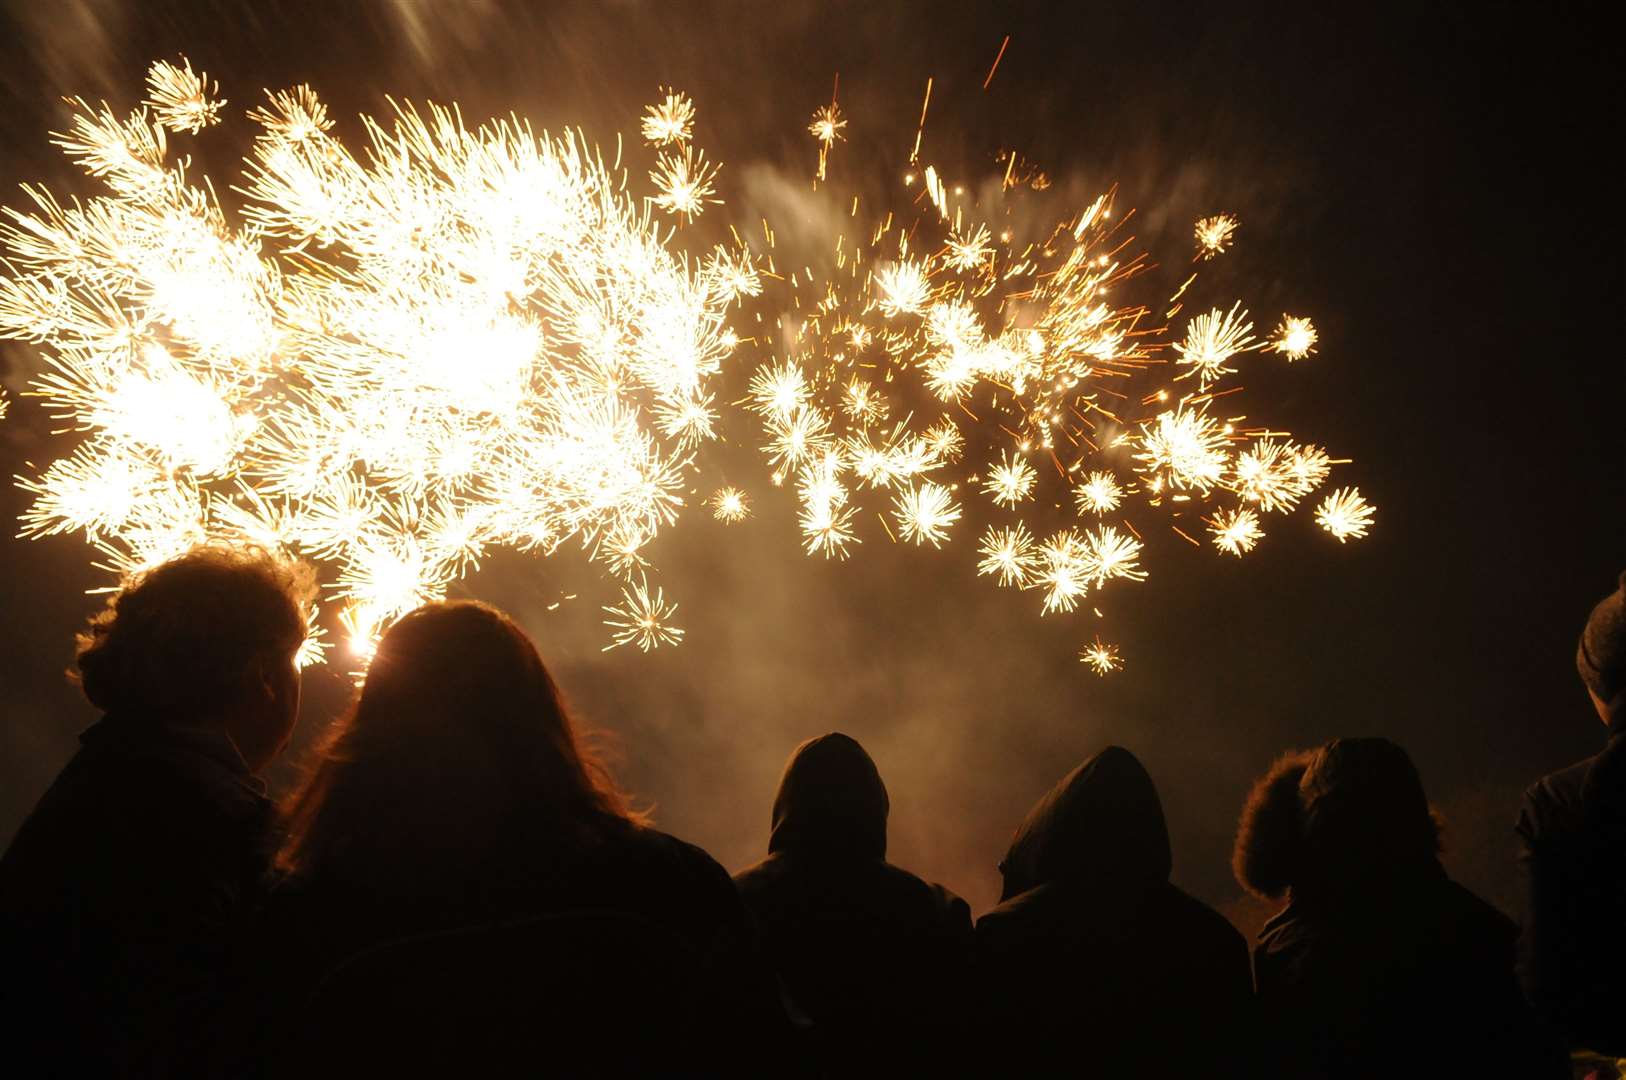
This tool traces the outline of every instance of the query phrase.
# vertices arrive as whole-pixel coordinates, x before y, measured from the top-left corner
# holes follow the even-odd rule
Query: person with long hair
[[[1514,973],[1515,926],[1509,918],[1449,878],[1439,861],[1440,828],[1408,753],[1385,738],[1349,738],[1281,757],[1255,785],[1243,810],[1232,863],[1240,884],[1261,898],[1286,898],[1286,905],[1264,926],[1253,958],[1256,990],[1277,1074],[1296,1078],[1461,1075],[1539,1078],[1567,1076],[1563,1052],[1524,1003]]]
[[[690,1044],[660,1049],[660,1060],[719,1062],[717,1039],[749,1037],[748,920],[726,872],[703,851],[647,826],[588,747],[532,641],[510,618],[483,603],[429,603],[403,617],[383,634],[352,708],[334,725],[306,779],[285,803],[279,882],[267,913],[280,966],[292,1069],[304,1072],[312,1045],[326,1053],[363,1048],[375,1066],[397,1053],[419,1069],[448,1048],[431,1044],[429,1028],[440,1025],[457,1064],[467,1067],[476,1048],[496,1063],[535,1029],[570,1028],[571,1041],[552,1042],[546,1071],[588,1064],[559,1057],[570,1047],[608,1063],[631,1064],[618,1054],[656,1029]],[[369,1045],[363,1014],[369,1010],[393,1031],[387,1045]]]

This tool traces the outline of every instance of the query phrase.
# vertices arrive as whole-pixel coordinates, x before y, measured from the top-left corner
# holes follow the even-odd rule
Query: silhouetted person
[[[301,686],[294,658],[306,635],[306,613],[312,592],[309,570],[256,552],[204,547],[142,574],[121,590],[78,638],[77,677],[84,695],[106,715],[81,736],[81,747],[21,827],[0,863],[0,1048],[14,1075],[174,1075],[206,1070],[201,1049],[214,1038],[224,961],[234,922],[268,869],[270,808],[257,775],[285,746],[296,720]]]
[[[1000,904],[976,923],[976,952],[981,1016],[978,1021],[988,1075],[1087,1075],[1094,1076],[1253,1075],[1248,1063],[1251,993],[1246,942],[1225,918],[1170,883],[1171,847],[1161,805],[1149,775],[1129,751],[1110,746],[1069,773],[1029,812],[1000,867],[1005,881]]]
[[[773,1009],[771,979],[750,984],[748,919],[725,871],[700,849],[645,826],[583,743],[551,677],[526,634],[503,613],[476,603],[437,603],[409,612],[383,635],[352,710],[336,725],[306,784],[290,798],[281,867],[291,876],[274,891],[266,919],[284,1008],[269,1029],[288,1052],[280,1067],[292,1075],[361,1069],[374,1075],[435,1070],[451,1075],[490,1075],[511,1069],[540,1075],[723,1068],[722,1055],[747,1047],[755,1004]]]
[[[1294,1077],[1363,1077],[1402,1075],[1542,1077],[1568,1075],[1561,1049],[1545,1034],[1523,1000],[1514,975],[1515,926],[1507,917],[1448,878],[1438,858],[1438,826],[1415,768],[1404,749],[1383,738],[1337,739],[1316,750],[1286,755],[1255,785],[1241,818],[1234,859],[1237,879],[1255,894],[1289,901],[1265,926],[1255,953],[1255,977],[1267,1038],[1280,1075]]]
[[[950,892],[885,861],[889,796],[873,760],[854,739],[836,732],[803,742],[789,758],[773,806],[768,857],[735,876],[735,883],[755,919],[763,950],[794,1010],[810,1027],[804,1044],[818,1072],[845,1075],[891,1072],[909,1076],[952,1050],[962,1009],[971,927],[968,905]]]
[[[1601,753],[1542,779],[1527,791],[1518,823],[1526,888],[1520,971],[1528,997],[1571,1046],[1626,1058],[1626,737],[1626,603],[1626,577],[1623,573],[1620,587],[1596,605],[1580,637],[1576,664],[1594,708],[1608,729],[1608,743]]]

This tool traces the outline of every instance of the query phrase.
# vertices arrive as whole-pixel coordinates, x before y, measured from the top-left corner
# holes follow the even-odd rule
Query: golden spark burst
[[[1360,539],[1367,535],[1376,509],[1366,502],[1355,487],[1337,489],[1325,498],[1319,506],[1315,515],[1317,523],[1341,543],[1351,538]]]
[[[1235,216],[1227,213],[1223,213],[1200,219],[1196,222],[1194,230],[1199,256],[1204,260],[1213,258],[1227,250],[1233,241],[1239,222]]]
[[[982,487],[983,491],[997,504],[1015,507],[1018,502],[1031,498],[1038,478],[1036,470],[1019,456],[1012,456],[1009,451],[1003,451],[1000,463],[990,469]]]
[[[1207,414],[1203,407],[1183,406],[1160,413],[1152,422],[1143,423],[1136,441],[1141,449],[1134,457],[1145,464],[1141,471],[1152,475],[1156,491],[1165,484],[1177,490],[1194,489],[1206,494],[1222,480],[1227,467],[1229,437],[1224,425]]]
[[[745,492],[735,486],[724,486],[716,490],[707,501],[712,508],[714,518],[725,523],[733,523],[743,520],[750,515],[750,505],[749,498]]]
[[[1214,516],[1210,527],[1213,543],[1221,550],[1239,557],[1252,550],[1263,535],[1257,514],[1245,507],[1218,511]]]
[[[1102,526],[1085,536],[1088,555],[1086,562],[1092,578],[1098,586],[1113,578],[1144,580],[1148,574],[1138,566],[1138,558],[1143,546],[1141,541],[1110,526]]]
[[[1080,652],[1080,661],[1088,665],[1101,677],[1122,669],[1123,663],[1116,645],[1105,642],[1098,636]]]
[[[953,501],[951,492],[945,487],[929,480],[898,494],[894,499],[895,517],[902,537],[917,544],[929,543],[938,548],[947,537],[949,528],[961,515],[961,508]]]
[[[748,391],[755,410],[774,420],[786,419],[810,400],[810,391],[802,369],[790,360],[776,365],[761,365],[750,380]]]
[[[1315,447],[1299,447],[1264,436],[1238,453],[1231,467],[1230,488],[1268,512],[1291,512],[1301,499],[1312,492],[1326,476],[1326,455]]]
[[[681,216],[687,222],[702,213],[706,204],[719,204],[722,200],[715,197],[714,181],[721,167],[707,162],[703,152],[698,152],[690,145],[684,144],[680,152],[670,151],[662,154],[655,169],[648,175],[658,191],[652,202],[667,213]]]
[[[1247,313],[1237,302],[1227,313],[1216,308],[1205,314],[1194,317],[1188,324],[1185,339],[1172,345],[1178,356],[1176,363],[1187,368],[1177,379],[1196,374],[1201,389],[1205,389],[1223,375],[1233,373],[1237,369],[1226,365],[1232,357],[1256,347]]]
[[[854,508],[833,506],[828,501],[804,505],[799,516],[799,524],[803,533],[804,546],[808,554],[822,554],[827,558],[845,559],[848,555],[847,544],[859,542],[852,527]]]
[[[833,102],[815,110],[807,131],[823,146],[828,147],[839,139],[844,139],[840,132],[847,126],[847,122],[838,105]]]
[[[1091,472],[1084,483],[1075,486],[1073,493],[1079,515],[1090,511],[1099,515],[1119,509],[1125,492],[1113,473],[1097,470]]]
[[[1029,585],[1039,564],[1035,551],[1034,538],[1023,523],[1019,522],[1015,525],[1003,528],[989,527],[979,546],[979,552],[983,557],[977,567],[978,575],[997,575],[997,583],[1002,586],[1025,587]]]
[[[1279,353],[1291,362],[1303,359],[1315,352],[1315,345],[1318,339],[1318,333],[1310,318],[1284,315],[1267,348]]]
[[[855,376],[849,380],[843,405],[849,417],[863,425],[878,423],[886,418],[889,408],[887,400],[868,383]]]
[[[876,275],[875,283],[879,296],[878,307],[884,315],[891,317],[908,314],[917,315],[923,311],[930,296],[930,286],[924,269],[921,264],[912,260],[903,260],[883,267]]]
[[[206,73],[194,72],[189,61],[183,55],[180,66],[162,60],[154,62],[149,68],[147,76],[148,94],[145,104],[151,107],[159,124],[175,133],[195,133],[218,122],[220,111],[227,101],[218,97],[218,84],[210,80]]]
[[[604,620],[604,625],[612,630],[612,641],[601,650],[606,651],[627,644],[636,644],[641,651],[647,652],[661,645],[677,645],[684,636],[684,630],[669,623],[676,610],[676,603],[666,604],[662,590],[658,585],[651,591],[646,580],[642,579],[622,589],[622,603],[614,606],[604,605],[603,610],[609,617]]]
[[[925,431],[924,440],[931,454],[947,463],[957,463],[963,454],[965,443],[964,437],[959,428],[951,419],[943,418]]]
[[[948,265],[959,271],[970,271],[982,265],[993,252],[992,235],[986,224],[980,224],[965,235],[955,234],[948,242]]]
[[[687,95],[670,89],[662,88],[663,98],[659,103],[647,106],[641,125],[643,138],[647,144],[657,147],[687,143],[692,137],[692,129],[696,114],[695,105]]]
[[[142,570],[208,538],[248,540],[337,566],[329,587],[352,654],[365,658],[376,635],[404,610],[443,593],[493,545],[552,552],[574,538],[598,561],[625,573],[641,567],[646,543],[675,520],[693,469],[693,448],[714,435],[713,381],[737,340],[722,318],[727,305],[756,286],[747,255],[704,269],[677,258],[638,200],[580,138],[539,136],[517,118],[467,130],[455,108],[398,106],[390,119],[363,118],[370,146],[361,159],[330,135],[326,110],[307,86],[274,93],[249,115],[260,127],[241,180],[244,225],[231,225],[208,183],[194,183],[165,138],[211,116],[213,84],[184,65],[155,66],[151,108],[125,118],[80,102],[60,146],[104,187],[101,195],[65,206],[44,189],[28,189],[32,211],[8,210],[0,234],[0,335],[36,342],[46,363],[33,389],[84,438],[21,485],[34,497],[21,519],[26,536],[81,530],[115,574]]]
[[[1031,579],[1031,587],[1046,590],[1041,613],[1071,612],[1088,592],[1095,570],[1087,541],[1076,531],[1068,529],[1057,532],[1038,545],[1036,557],[1037,569]]]

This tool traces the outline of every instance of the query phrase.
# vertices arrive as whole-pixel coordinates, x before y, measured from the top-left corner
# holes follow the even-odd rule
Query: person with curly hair
[[[1567,1076],[1564,1054],[1522,1000],[1514,972],[1515,925],[1505,915],[1449,878],[1439,860],[1440,822],[1430,807],[1418,774],[1405,749],[1384,738],[1346,738],[1280,758],[1254,786],[1241,816],[1232,863],[1239,883],[1259,897],[1287,901],[1265,926],[1254,954],[1254,977],[1265,1041],[1277,1075],[1298,1078],[1474,1075],[1531,1078]]]
[[[300,699],[299,654],[314,587],[310,568],[252,549],[205,545],[137,576],[108,601],[79,637],[73,679],[104,716],[81,736],[81,747],[22,825],[0,862],[0,983],[5,989],[0,1038],[14,1061],[30,1062],[18,1075],[182,1075],[206,1068],[200,1058],[219,1001],[234,923],[269,870],[271,807],[258,774],[278,756],[294,730]]]

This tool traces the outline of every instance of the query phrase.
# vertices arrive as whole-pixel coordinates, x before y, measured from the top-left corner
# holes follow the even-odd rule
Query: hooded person
[[[1517,825],[1525,890],[1519,971],[1528,998],[1574,1049],[1588,1049],[1614,1057],[1626,1057],[1626,927],[1620,915],[1626,908],[1626,609],[1626,574],[1622,574],[1619,587],[1595,606],[1583,630],[1577,649],[1577,668],[1594,708],[1608,730],[1603,752],[1541,779],[1527,790]]]
[[[1148,774],[1131,752],[1113,745],[1074,769],[1038,802],[1018,829],[1001,867],[1004,883],[1001,903],[977,922],[976,971],[984,1051],[989,1071],[1010,1076],[1050,1071],[1065,1062],[1090,1075],[1248,1075],[1250,984],[1246,943],[1225,918],[1171,884],[1171,844],[1158,795]]]
[[[755,920],[763,953],[777,975],[788,1005],[804,1024],[816,1068],[823,1072],[884,1071],[907,1062],[917,1065],[944,1049],[958,1021],[971,928],[968,905],[952,893],[885,861],[889,796],[874,762],[857,741],[834,732],[802,743],[789,758],[773,805],[768,857],[734,876],[739,892]]]
[[[1256,783],[1242,814],[1233,863],[1239,883],[1261,897],[1288,901],[1261,932],[1253,963],[1264,1039],[1275,1075],[1312,1078],[1424,1075],[1567,1076],[1563,1053],[1524,1003],[1513,972],[1515,925],[1505,915],[1448,878],[1439,860],[1438,826],[1415,768],[1403,748],[1382,738],[1337,739],[1316,750],[1285,755]]]

